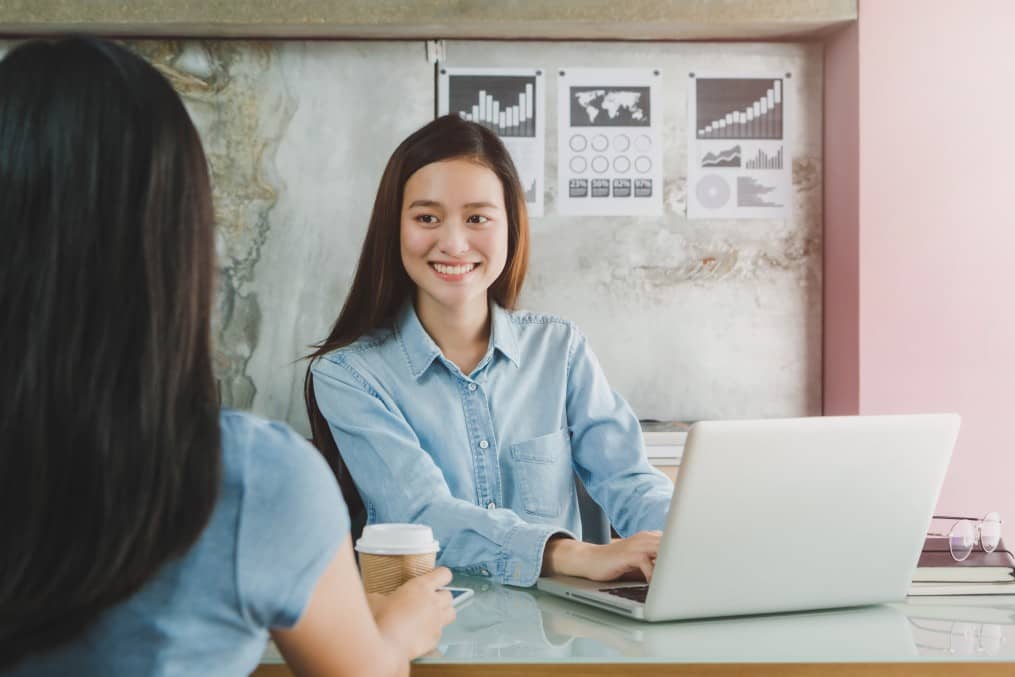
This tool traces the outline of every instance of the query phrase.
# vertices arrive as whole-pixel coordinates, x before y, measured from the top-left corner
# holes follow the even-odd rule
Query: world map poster
[[[561,68],[558,72],[558,180],[557,209],[559,213],[579,215],[658,215],[662,213],[662,105],[662,74],[658,68],[623,69]]]

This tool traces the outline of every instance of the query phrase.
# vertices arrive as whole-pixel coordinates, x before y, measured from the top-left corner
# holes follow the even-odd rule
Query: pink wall
[[[859,138],[857,186],[829,174],[829,207],[856,194],[859,220],[852,234],[848,207],[827,219],[826,308],[832,322],[839,322],[837,306],[852,303],[848,266],[855,261],[858,274],[857,359],[833,351],[838,337],[826,339],[826,409],[848,405],[852,377],[856,376],[856,411],[866,414],[955,410],[963,416],[962,429],[938,510],[974,514],[1001,510],[1009,540],[1015,539],[1015,218],[1015,4],[1009,0],[861,0],[855,52],[850,53],[849,36],[838,36],[829,48],[827,88],[837,88],[836,68],[850,81],[849,56],[855,59],[860,111],[853,127]],[[852,126],[833,114],[829,137]],[[850,235],[855,233],[857,250],[850,249]]]
[[[824,244],[823,355],[823,412],[828,415],[856,413],[859,409],[859,281],[858,276],[859,204],[858,195],[859,147],[858,60],[857,55],[858,29],[854,25],[832,37],[826,45],[825,58],[824,124],[825,192],[824,218],[825,222]]]

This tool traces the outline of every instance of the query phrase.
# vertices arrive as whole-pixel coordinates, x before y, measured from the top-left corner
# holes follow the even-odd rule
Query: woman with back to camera
[[[493,132],[453,115],[438,118],[411,135],[395,151],[384,170],[351,291],[329,336],[310,357],[305,392],[315,440],[339,476],[349,501],[359,489],[369,522],[419,522],[433,527],[442,546],[440,563],[460,571],[527,587],[541,575],[566,574],[607,581],[627,574],[650,577],[672,491],[671,481],[647,463],[639,423],[627,403],[611,389],[583,334],[571,323],[553,316],[513,310],[525,276],[528,254],[528,226],[523,192],[506,148]],[[603,546],[581,542],[574,472],[625,538]]]
[[[442,568],[403,586],[372,615],[355,567],[345,506],[321,457],[289,428],[244,413],[219,410],[210,351],[210,313],[214,275],[213,211],[206,162],[197,134],[177,94],[153,67],[121,46],[86,38],[20,44],[0,62],[0,210],[3,236],[0,258],[0,389],[0,673],[7,675],[246,675],[258,665],[269,632],[296,673],[352,675],[408,675],[408,660],[435,647],[442,626],[454,617],[449,593],[436,589],[451,579]]]

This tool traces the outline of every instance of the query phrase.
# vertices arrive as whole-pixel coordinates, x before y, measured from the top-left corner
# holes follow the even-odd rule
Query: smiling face
[[[426,165],[410,176],[404,188],[400,228],[401,258],[406,271],[416,286],[418,307],[436,304],[447,311],[486,310],[487,291],[504,269],[508,250],[508,227],[503,188],[499,178],[492,170],[469,159],[457,158]]]

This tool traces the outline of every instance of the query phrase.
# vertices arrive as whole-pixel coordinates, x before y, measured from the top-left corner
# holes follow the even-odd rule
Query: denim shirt
[[[377,330],[317,360],[312,368],[315,397],[365,503],[368,523],[407,522],[431,525],[441,546],[438,563],[461,573],[490,577],[494,581],[523,586],[533,585],[540,572],[545,544],[553,534],[582,537],[574,477],[577,472],[592,498],[603,507],[617,532],[625,537],[641,530],[662,530],[673,489],[671,481],[647,462],[639,422],[627,403],[612,390],[587,341],[574,324],[551,315],[507,311],[492,303],[490,348],[468,376],[446,357],[421,325],[411,303],[406,304],[389,329]]]

